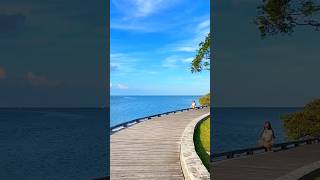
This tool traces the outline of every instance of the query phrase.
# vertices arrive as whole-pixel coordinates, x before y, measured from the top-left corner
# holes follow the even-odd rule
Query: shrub
[[[307,104],[302,111],[293,113],[282,117],[280,118],[283,120],[283,124],[286,131],[287,135],[290,139],[297,139],[308,136],[315,137],[316,137],[320,136],[320,99],[317,99]]]
[[[200,105],[205,106],[205,105],[210,106],[210,93],[206,94],[206,95],[199,98],[199,101]]]

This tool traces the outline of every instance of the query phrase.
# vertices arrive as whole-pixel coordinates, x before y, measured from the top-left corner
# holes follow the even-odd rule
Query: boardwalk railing
[[[110,134],[113,134],[117,132],[133,125],[141,122],[149,120],[155,117],[160,117],[166,115],[172,114],[180,112],[192,110],[193,108],[184,108],[186,109],[182,109],[166,112],[149,116],[135,119],[130,121],[119,124],[111,127],[110,130]],[[201,109],[209,106],[201,106],[199,107],[194,108],[196,109]]]
[[[251,147],[253,148],[248,148],[244,149],[236,150],[220,153],[218,153],[210,155],[210,159],[212,162],[217,161],[234,158],[234,157],[238,157],[246,155],[252,155],[256,153],[254,152],[259,152],[267,150],[263,147]],[[275,144],[273,145],[273,149],[278,150],[284,150],[306,144],[318,143],[320,142],[320,138],[312,138],[303,140],[292,141],[281,143]]]

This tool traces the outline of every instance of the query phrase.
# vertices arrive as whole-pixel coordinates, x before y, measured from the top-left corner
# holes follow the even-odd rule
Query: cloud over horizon
[[[114,84],[116,85],[114,85],[111,81],[110,84],[110,89],[114,89],[125,90],[130,88],[126,85],[121,83]]]
[[[33,72],[27,72],[25,76],[26,80],[32,85],[36,87],[57,87],[60,83],[57,81],[49,80],[47,76],[43,75],[36,74]]]
[[[5,79],[7,77],[7,73],[6,69],[0,66],[0,80],[3,79]]]

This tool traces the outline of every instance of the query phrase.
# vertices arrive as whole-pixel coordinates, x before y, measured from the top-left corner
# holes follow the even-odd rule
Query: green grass
[[[205,120],[196,128],[194,135],[194,142],[196,151],[198,155],[202,161],[205,167],[209,170],[210,162],[210,158],[207,152],[210,152],[210,118],[209,118]]]

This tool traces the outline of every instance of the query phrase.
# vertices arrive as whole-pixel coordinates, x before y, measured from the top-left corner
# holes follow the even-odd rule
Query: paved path
[[[149,180],[153,179],[166,180],[172,179],[175,180],[184,179],[179,159],[181,135],[190,121],[209,112],[209,108],[204,108],[202,109],[185,111],[154,118],[148,121],[142,122],[120,131],[111,135],[110,144],[110,176],[112,180],[121,179],[141,179],[141,180],[145,179]]]
[[[277,152],[272,152],[260,154],[249,156],[221,161],[211,165],[211,172],[214,172],[214,178],[217,180],[272,180],[280,177],[299,168],[315,162],[320,161],[320,144],[312,144],[310,145],[304,145],[299,147]]]

